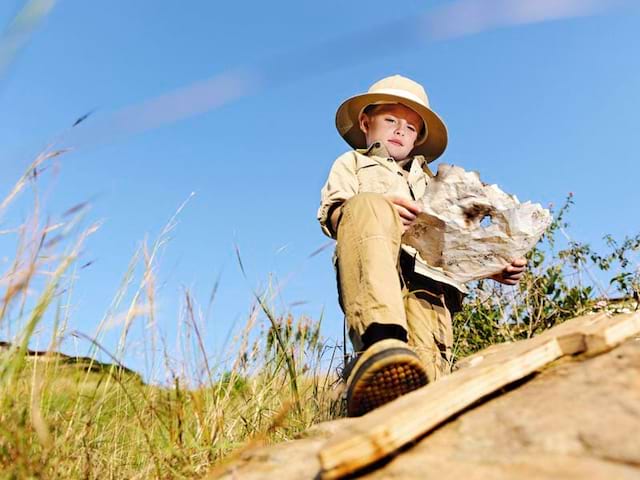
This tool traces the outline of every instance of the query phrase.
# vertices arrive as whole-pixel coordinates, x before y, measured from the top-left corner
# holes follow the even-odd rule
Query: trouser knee
[[[375,225],[382,231],[389,233],[396,233],[401,234],[401,222],[398,214],[392,202],[383,195],[376,193],[365,192],[356,195],[345,201],[342,211],[342,217],[340,223],[347,222],[354,222],[369,226]]]
[[[388,325],[398,325],[406,331],[406,322],[400,280],[398,272],[398,258],[401,242],[402,224],[393,204],[382,195],[371,193],[363,193],[350,198],[343,207],[337,233],[337,245],[336,252],[338,268],[340,300],[350,328],[359,339],[371,324]]]

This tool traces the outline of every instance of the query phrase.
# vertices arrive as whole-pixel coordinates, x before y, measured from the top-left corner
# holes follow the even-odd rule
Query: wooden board
[[[589,315],[570,320],[531,339],[513,343],[497,349],[468,366],[436,382],[397,399],[350,423],[344,430],[329,440],[319,453],[322,479],[334,479],[356,471],[387,456],[408,443],[422,436],[452,416],[493,392],[533,373],[540,368],[564,355],[581,353],[595,354],[608,350],[628,338],[640,332],[640,312],[609,317],[605,314]]]

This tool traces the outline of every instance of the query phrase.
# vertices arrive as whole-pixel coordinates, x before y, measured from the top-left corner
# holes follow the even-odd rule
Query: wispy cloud
[[[117,138],[146,131],[215,109],[257,91],[259,86],[257,71],[241,70],[234,70],[197,82],[136,104],[130,105],[108,115],[97,116],[94,122],[88,121],[79,126],[81,128],[69,130],[65,143],[78,147],[102,143]]]
[[[74,129],[67,142],[79,147],[112,141],[116,138],[149,130],[195,115],[209,111],[259,91],[369,60],[374,53],[378,56],[394,53],[397,43],[419,47],[430,42],[458,38],[496,29],[593,15],[630,4],[624,0],[458,0],[419,15],[383,25],[379,25],[322,43],[311,49],[294,51],[265,61],[261,64],[229,71],[130,106]],[[399,42],[389,42],[378,33],[385,28],[391,29]]]
[[[459,0],[425,15],[423,24],[426,37],[435,40],[448,39],[467,36],[494,29],[594,15],[627,3],[619,0]]]
[[[0,77],[6,72],[18,53],[27,43],[36,29],[53,8],[57,0],[30,0],[17,14],[0,37]]]

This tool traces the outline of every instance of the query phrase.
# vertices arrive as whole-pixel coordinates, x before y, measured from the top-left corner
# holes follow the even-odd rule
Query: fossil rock
[[[440,164],[436,178],[429,184],[423,198],[418,201],[424,210],[403,237],[403,243],[416,248],[424,260],[433,267],[441,268],[447,275],[459,282],[466,282],[486,277],[500,271],[515,258],[522,257],[535,245],[551,222],[550,212],[539,204],[520,203],[517,198],[504,192],[496,185],[486,185],[481,181],[477,172],[467,172],[462,167]]]

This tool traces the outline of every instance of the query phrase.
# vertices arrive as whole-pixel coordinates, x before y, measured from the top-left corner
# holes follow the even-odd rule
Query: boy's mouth
[[[403,146],[402,142],[398,141],[399,140],[391,139],[393,140],[388,140],[389,143],[399,146]]]

